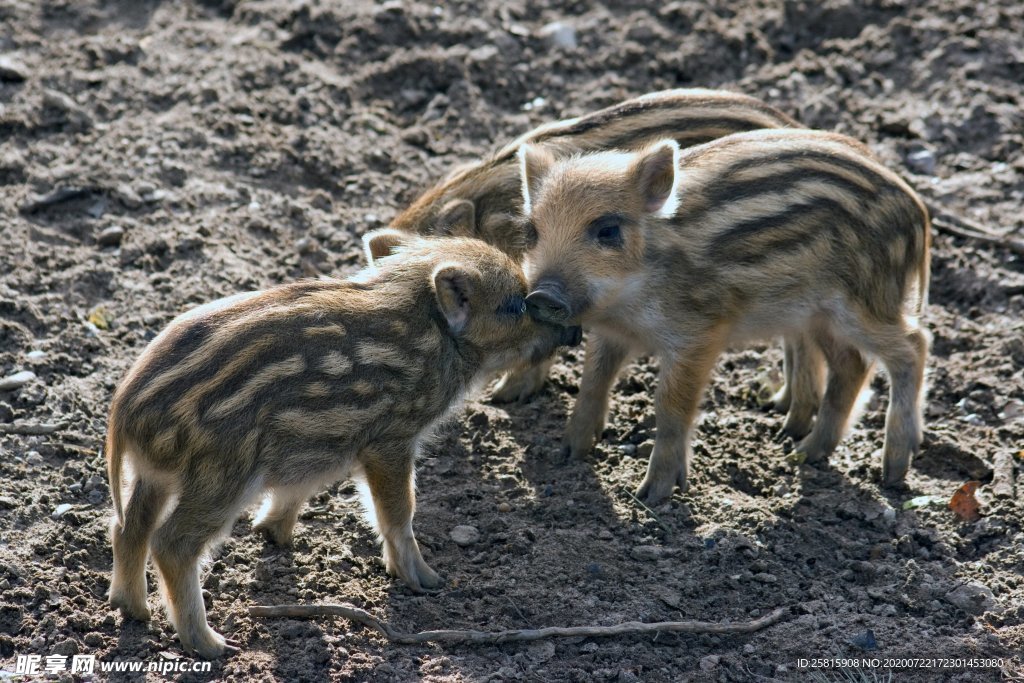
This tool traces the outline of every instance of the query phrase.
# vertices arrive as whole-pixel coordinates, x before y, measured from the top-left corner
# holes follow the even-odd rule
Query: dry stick
[[[609,626],[550,627],[541,629],[509,630],[490,632],[471,630],[442,630],[407,633],[397,631],[368,612],[350,605],[334,604],[306,605],[253,606],[248,609],[252,617],[281,618],[306,618],[322,616],[339,616],[379,631],[391,642],[399,644],[416,644],[430,642],[461,643],[496,643],[537,640],[556,637],[596,637],[665,632],[727,634],[739,634],[755,632],[780,621],[787,614],[788,608],[779,608],[764,617],[749,622],[726,623],[691,621],[657,622],[652,623],[630,622]]]
[[[997,237],[989,233],[983,234],[970,230],[961,228],[946,220],[945,217],[935,217],[932,222],[937,231],[963,238],[972,239],[984,243],[989,244],[1006,249],[1015,253],[1024,255],[1024,241],[1015,240],[1008,238],[1003,238]]]
[[[926,206],[932,217],[932,223],[937,231],[958,237],[970,239],[1000,247],[1005,248],[1015,253],[1024,254],[1024,242],[1010,238],[1001,237],[993,233],[974,221],[953,214],[933,202],[927,202]]]
[[[45,435],[54,433],[63,427],[59,424],[35,424],[15,423],[7,425],[0,425],[0,433],[28,435]]]

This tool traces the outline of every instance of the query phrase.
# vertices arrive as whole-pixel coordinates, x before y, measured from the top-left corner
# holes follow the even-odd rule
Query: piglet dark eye
[[[497,310],[497,314],[505,316],[520,317],[526,312],[526,305],[525,298],[520,296],[512,296],[505,300]]]
[[[622,224],[622,220],[621,216],[615,215],[606,215],[594,221],[589,228],[589,233],[592,239],[598,243],[601,247],[608,248],[621,248],[623,244]]]

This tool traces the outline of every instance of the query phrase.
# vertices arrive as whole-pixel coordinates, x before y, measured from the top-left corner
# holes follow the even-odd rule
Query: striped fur
[[[180,316],[149,345],[115,393],[110,413],[106,454],[116,516],[112,531],[114,568],[109,601],[128,616],[147,619],[145,563],[151,548],[167,597],[168,613],[184,647],[208,658],[221,654],[229,644],[208,626],[199,583],[199,560],[205,550],[256,496],[270,494],[255,526],[277,543],[289,543],[301,504],[325,483],[354,475],[368,484],[387,569],[417,591],[437,585],[439,579],[422,558],[413,534],[413,459],[420,443],[471,387],[504,368],[541,359],[579,332],[536,321],[522,312],[527,283],[520,267],[508,256],[478,240],[455,238],[426,239],[384,231],[366,239],[377,255],[371,268],[350,280],[300,282],[222,300]],[[123,471],[127,463],[133,473],[127,505],[122,505]],[[172,510],[164,510],[172,496],[178,500]]]
[[[650,93],[579,117],[545,124],[504,145],[487,158],[462,167],[418,198],[392,222],[392,228],[420,234],[453,234],[479,237],[519,259],[528,247],[530,238],[521,218],[521,191],[516,153],[523,144],[540,145],[558,157],[587,152],[616,149],[638,149],[657,140],[673,138],[682,148],[704,143],[732,133],[768,128],[799,127],[798,123],[784,113],[752,97],[721,90],[695,89],[675,89]],[[786,382],[770,403],[779,411],[791,413],[793,424],[811,417],[820,399],[815,387],[821,380],[806,372],[813,364],[797,363],[804,358],[799,340],[787,341]],[[497,402],[524,401],[543,387],[551,360],[505,376],[492,395]]]
[[[860,143],[839,135],[805,130],[766,130],[732,135],[683,151],[670,139],[639,152],[603,152],[561,161],[543,149],[526,145],[521,152],[524,200],[538,244],[526,257],[526,269],[550,320],[582,320],[598,336],[588,351],[580,395],[566,432],[566,446],[572,453],[586,453],[603,430],[610,384],[630,352],[644,351],[660,357],[662,375],[656,398],[658,434],[649,469],[638,494],[653,504],[687,483],[690,425],[714,361],[728,344],[779,334],[801,342],[807,363],[824,356],[831,371],[818,419],[797,447],[813,461],[826,457],[837,445],[875,357],[886,365],[892,382],[882,474],[886,484],[901,482],[921,439],[920,398],[928,338],[918,325],[927,296],[930,238],[929,216],[917,195],[901,179],[874,160]]]
[[[483,239],[515,257],[521,257],[528,245],[520,217],[521,195],[516,152],[524,144],[541,145],[557,156],[609,149],[636,149],[657,140],[672,138],[684,147],[700,144],[732,133],[765,128],[794,127],[799,125],[785,114],[752,97],[720,90],[694,89],[676,89],[647,94],[580,117],[544,124],[495,151],[490,157],[458,169],[443,181],[426,192],[392,221],[391,228],[422,234],[459,234]]]

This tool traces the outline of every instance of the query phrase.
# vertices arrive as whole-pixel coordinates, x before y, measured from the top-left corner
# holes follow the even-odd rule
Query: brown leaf
[[[965,521],[970,522],[977,521],[981,516],[979,509],[979,503],[974,495],[981,484],[977,481],[968,481],[961,486],[953,495],[949,503],[949,507],[959,517]]]

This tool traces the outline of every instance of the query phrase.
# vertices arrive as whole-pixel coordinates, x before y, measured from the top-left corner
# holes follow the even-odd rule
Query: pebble
[[[721,659],[719,655],[708,655],[701,658],[699,664],[702,671],[713,671],[719,664]]]
[[[57,506],[53,512],[51,516],[54,519],[58,519],[64,515],[73,508],[73,505],[66,503]]]
[[[637,446],[634,444],[623,444],[619,446],[619,450],[622,454],[631,456],[637,453]]]
[[[121,226],[113,225],[102,230],[97,237],[97,243],[101,246],[119,246],[125,234],[124,230]]]
[[[773,574],[769,573],[758,573],[753,576],[754,580],[762,583],[769,584],[773,584],[778,581],[777,577]]]
[[[104,641],[102,634],[95,632],[90,632],[84,636],[83,640],[85,644],[91,647],[98,647],[103,645]]]
[[[458,525],[451,530],[450,535],[451,539],[458,545],[462,547],[469,546],[479,541],[480,537],[480,532],[476,527],[465,525]]]
[[[540,35],[547,43],[551,47],[556,47],[564,49],[573,49],[577,47],[577,38],[576,29],[570,25],[560,22],[552,22],[541,28]]]
[[[89,492],[96,489],[104,483],[104,478],[98,475],[94,474],[89,478],[84,487],[84,491]]]
[[[866,651],[872,651],[877,649],[877,642],[874,633],[870,628],[865,631],[856,635],[848,641],[852,645]]]
[[[936,167],[936,159],[934,153],[929,150],[923,149],[910,152],[906,157],[907,166],[914,172],[923,175],[933,175]]]
[[[32,350],[26,354],[26,359],[33,361],[44,359],[47,355],[45,351],[39,350]]]
[[[945,596],[946,601],[952,604],[968,614],[977,616],[989,612],[1002,611],[995,599],[993,592],[987,586],[977,583],[967,583],[948,592]]]
[[[26,68],[23,64],[8,56],[0,56],[0,81],[17,83],[26,81],[28,78],[28,73]]]
[[[58,643],[53,646],[50,651],[53,654],[67,656],[71,656],[77,654],[79,650],[78,644],[73,640],[69,639]]]
[[[40,453],[34,450],[32,451],[28,451],[25,455],[25,459],[26,463],[32,466],[36,467],[40,466],[44,464],[44,460]]]
[[[299,254],[310,254],[317,251],[319,245],[315,239],[307,237],[299,238],[295,243],[295,247]]]
[[[497,509],[499,512],[504,513],[510,512],[512,510],[512,506],[507,502],[502,502],[498,504]]]
[[[752,654],[757,650],[753,644],[748,643],[743,646],[743,650],[744,654]]]
[[[630,554],[633,559],[644,561],[651,561],[675,554],[672,550],[659,546],[643,545],[637,546],[631,549]]]
[[[34,372],[25,370],[11,375],[0,380],[0,391],[8,391],[16,389],[37,378]]]

